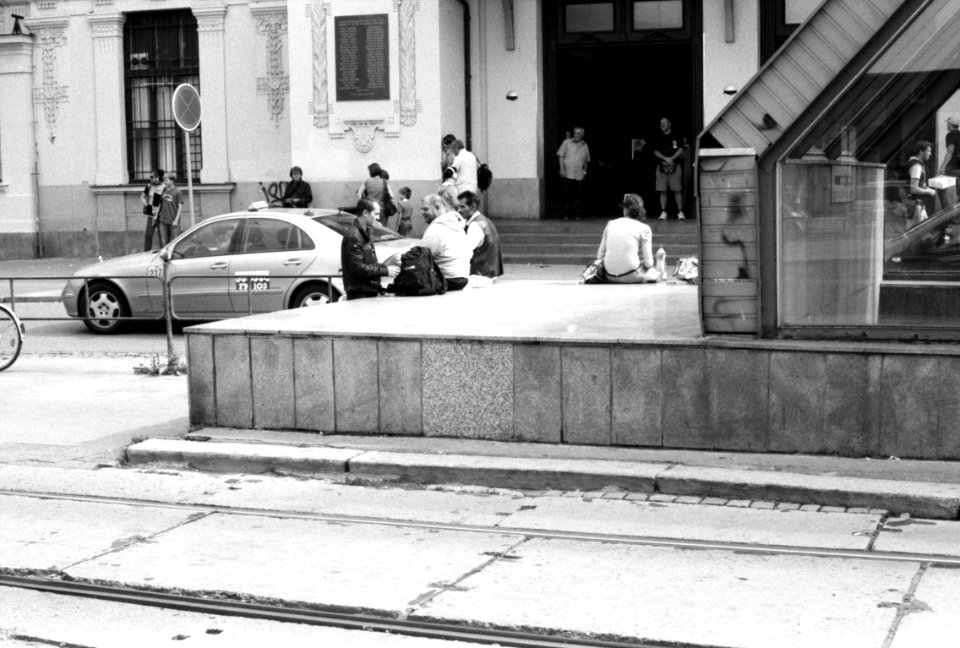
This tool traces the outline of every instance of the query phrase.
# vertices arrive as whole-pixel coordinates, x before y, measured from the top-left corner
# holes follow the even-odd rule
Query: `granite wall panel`
[[[514,428],[513,439],[520,441],[539,441],[557,443],[561,442],[562,415],[561,402],[561,358],[560,347],[518,344],[513,347],[514,379]]]
[[[799,452],[812,453],[829,451],[823,437],[824,423],[824,395],[826,384],[824,379],[826,360],[824,355],[811,353],[771,352],[769,366],[769,435],[767,449],[774,452]]]
[[[514,399],[513,374],[513,352],[511,344],[496,344],[477,342],[448,342],[424,341],[422,345],[423,375],[423,430],[425,435],[502,440],[509,440],[513,435]]]
[[[601,346],[593,347],[565,346],[561,349],[563,442],[573,444],[610,445],[612,441],[611,426],[611,365],[610,348]]]
[[[333,339],[334,380],[336,431],[340,433],[376,433],[379,429],[378,362],[377,353],[377,341],[373,339],[342,339]]]
[[[714,407],[712,401],[713,395],[706,348],[664,348],[662,352],[662,428],[663,446],[677,448],[713,448]]]
[[[881,356],[832,353],[826,353],[825,358],[825,372],[823,452],[852,456],[877,456],[880,449],[879,403]]]
[[[380,340],[378,344],[378,366],[380,423],[379,432],[383,434],[422,435],[423,431],[421,402],[422,396],[422,365],[420,343],[416,342]]]
[[[333,352],[333,341],[328,338],[309,337],[293,339],[295,407],[295,425],[296,429],[329,432],[336,431],[335,415]]]
[[[189,417],[191,427],[212,426],[217,424],[216,413],[216,400],[214,374],[214,368],[213,337],[208,335],[186,334],[188,375]]]
[[[662,404],[661,371],[662,367],[661,350],[653,348],[634,348],[614,347],[611,351],[611,432],[613,444],[631,446],[662,446],[661,426]]]
[[[940,363],[937,358],[929,356],[905,356],[890,355],[882,358],[880,409],[880,452],[882,456],[923,457],[936,450],[939,444],[939,430],[938,422],[941,402]]]
[[[224,427],[234,427],[248,429],[253,427],[251,371],[249,339],[244,335],[219,335],[214,338],[215,380],[217,416],[217,425]]]
[[[713,448],[726,450],[764,450],[768,443],[769,383],[769,351],[714,349],[706,351],[710,370],[715,411],[715,424],[713,434]]]
[[[960,357],[940,357],[939,362],[940,366],[938,379],[939,389],[938,444],[936,457],[927,458],[952,459],[960,459]]]
[[[258,336],[250,338],[250,351],[251,357],[254,427],[272,429],[292,429],[296,427],[293,349],[293,339],[288,337],[272,337]]]

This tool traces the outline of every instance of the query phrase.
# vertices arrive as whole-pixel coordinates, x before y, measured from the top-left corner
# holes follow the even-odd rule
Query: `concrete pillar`
[[[96,112],[95,124],[97,153],[95,183],[99,185],[127,184],[128,176],[126,160],[127,146],[125,133],[126,123],[124,108],[125,101],[123,51],[123,32],[124,16],[120,14],[94,14],[88,17],[92,32],[94,47],[94,97]]]
[[[222,4],[193,7],[192,11],[198,22],[200,73],[200,91],[202,106],[201,124],[203,165],[200,176],[202,183],[224,183],[230,181],[226,111],[224,28],[226,6]]]
[[[33,61],[34,39],[28,35],[1,35],[0,40],[0,111],[0,197],[0,241],[6,258],[27,258],[36,255],[34,250],[37,228],[36,197],[33,175],[35,158],[35,124],[33,98]]]

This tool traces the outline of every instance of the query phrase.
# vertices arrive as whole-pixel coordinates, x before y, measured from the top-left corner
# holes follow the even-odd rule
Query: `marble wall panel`
[[[513,353],[511,345],[475,342],[451,342],[423,341],[422,346],[423,372],[423,430],[425,435],[502,440],[508,440],[512,437],[514,412]]]
[[[661,350],[654,348],[634,348],[614,347],[611,351],[611,431],[613,444],[631,446],[662,446],[661,424],[662,411],[661,360]]]
[[[771,352],[769,366],[769,436],[767,449],[774,452],[800,452],[813,453],[825,451],[826,447],[823,440],[824,418],[824,395],[826,384],[824,379],[826,359],[824,355],[811,353]]]
[[[960,356],[940,357],[939,393],[938,448],[936,458],[943,459],[960,459]]]
[[[667,348],[662,350],[662,395],[663,403],[661,428],[664,446],[676,448],[713,448],[714,408],[712,401],[713,391],[710,387],[711,376],[706,348]]]
[[[713,397],[715,408],[715,428],[713,432],[713,446],[718,449],[729,450],[747,450],[762,451],[767,447],[768,431],[769,393],[769,352],[737,349],[715,349],[707,352],[708,362],[711,369]]]
[[[373,339],[342,339],[333,339],[336,433],[373,433],[379,431],[378,361],[377,356],[377,341]]]
[[[882,358],[880,409],[880,455],[919,458],[936,456],[939,443],[938,421],[940,412],[941,394],[940,374],[941,364],[935,356],[921,356],[888,355]]]
[[[378,344],[379,400],[380,419],[379,432],[384,434],[421,435],[423,431],[421,402],[422,396],[422,383],[421,374],[422,366],[420,342],[380,340]]]
[[[207,335],[187,334],[187,355],[188,377],[189,411],[190,425],[193,427],[211,425],[216,425],[216,398],[214,382],[214,368],[213,337]]]
[[[827,353],[825,357],[825,371],[823,452],[835,453],[847,456],[877,456],[880,449],[880,435],[879,412],[881,357],[874,355]]]
[[[549,346],[517,344],[513,348],[514,378],[514,428],[513,439],[520,441],[539,441],[555,443],[561,443],[562,415],[561,402],[561,355],[559,346]]]
[[[249,339],[243,335],[219,335],[214,338],[215,381],[217,416],[217,426],[248,429],[253,427],[252,389]]]
[[[609,347],[593,346],[589,347],[565,346],[561,352],[562,388],[562,439],[564,443],[573,444],[608,445],[612,444],[611,423],[611,366],[610,351]]]
[[[293,351],[293,339],[288,337],[273,337],[257,336],[250,338],[250,347],[252,374],[253,412],[253,423],[255,428],[278,429],[292,429],[296,426]]]
[[[333,341],[328,338],[307,337],[294,339],[295,428],[305,430],[332,432],[336,430],[335,421],[333,359]]]

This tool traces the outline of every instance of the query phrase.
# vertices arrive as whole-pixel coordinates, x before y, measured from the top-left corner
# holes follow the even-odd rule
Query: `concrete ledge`
[[[663,494],[708,496],[732,499],[749,499],[848,507],[883,508],[896,513],[906,512],[918,517],[942,519],[957,519],[960,515],[960,485],[858,478],[837,476],[679,466],[673,466],[657,476],[657,490]]]
[[[588,490],[612,486],[639,492],[653,492],[657,474],[667,468],[666,464],[589,460],[542,459],[463,455],[441,455],[413,453],[367,452],[350,460],[349,471],[352,475],[393,478],[400,481],[416,483],[455,483],[508,488]]]
[[[344,473],[348,461],[362,451],[322,447],[299,447],[237,443],[204,443],[192,441],[161,439],[149,439],[127,448],[127,461],[132,464],[161,463],[188,466],[214,472],[239,472],[260,473],[277,469],[313,473]]]

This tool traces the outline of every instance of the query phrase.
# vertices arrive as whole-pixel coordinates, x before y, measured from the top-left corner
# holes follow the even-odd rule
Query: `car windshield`
[[[326,226],[334,230],[342,236],[352,224],[357,216],[351,214],[342,212],[334,215],[313,216],[313,220]],[[372,238],[373,242],[377,242],[395,240],[402,238],[399,234],[377,222],[372,228]]]

